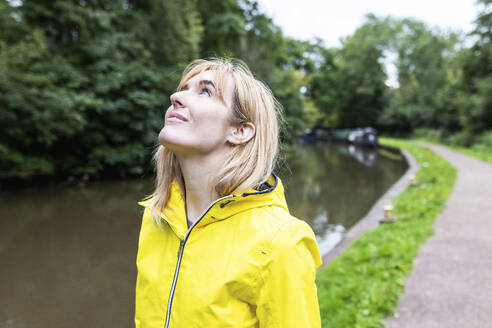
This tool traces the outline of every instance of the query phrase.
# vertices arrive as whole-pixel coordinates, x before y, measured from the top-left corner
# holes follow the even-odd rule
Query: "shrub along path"
[[[458,327],[475,328],[492,327],[492,165],[457,152],[441,145],[424,144],[457,168],[458,174],[455,186],[444,210],[437,218],[434,225],[435,233],[421,248],[418,256],[415,260],[412,273],[406,280],[404,292],[401,297],[394,317],[386,320],[387,327],[393,328],[420,327],[424,328],[443,327],[449,328]]]

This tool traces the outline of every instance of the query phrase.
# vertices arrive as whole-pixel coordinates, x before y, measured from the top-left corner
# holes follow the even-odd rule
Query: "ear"
[[[253,123],[249,122],[244,122],[246,123],[242,123],[239,125],[230,127],[230,132],[228,138],[227,136],[227,140],[230,144],[235,145],[239,145],[247,142],[253,138],[255,134],[255,127]]]

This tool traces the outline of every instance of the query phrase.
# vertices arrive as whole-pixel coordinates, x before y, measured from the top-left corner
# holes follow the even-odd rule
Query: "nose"
[[[182,100],[179,94],[179,92],[174,92],[170,97],[171,102],[173,106],[173,107],[177,108],[184,107],[183,101]]]

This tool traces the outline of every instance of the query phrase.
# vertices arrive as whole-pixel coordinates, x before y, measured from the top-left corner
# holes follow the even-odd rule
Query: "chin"
[[[172,149],[172,145],[175,144],[176,144],[177,138],[171,134],[169,130],[166,126],[162,128],[158,136],[159,143],[164,147]]]
[[[186,152],[186,151],[188,147],[183,141],[184,141],[182,136],[177,135],[170,133],[164,127],[160,132],[158,138],[160,145],[161,145],[170,150],[174,153],[177,154],[177,153]]]
[[[166,136],[161,136],[160,134],[158,139],[160,144],[161,145],[172,150],[176,148],[180,148],[181,144],[181,143],[176,140],[176,138],[170,138]]]

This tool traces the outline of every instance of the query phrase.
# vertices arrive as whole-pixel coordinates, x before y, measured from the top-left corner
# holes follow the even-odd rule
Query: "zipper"
[[[178,253],[178,258],[175,270],[173,281],[171,288],[169,297],[168,302],[166,314],[166,319],[164,328],[168,328],[170,323],[171,308],[175,290],[179,274],[180,267],[185,245],[193,228],[197,225],[214,204],[220,201],[228,198],[235,197],[235,195],[229,195],[218,199],[211,203],[202,213],[199,217],[188,230],[183,239],[184,240],[180,240],[180,245]]]
[[[172,303],[172,299],[174,295],[174,291],[177,283],[177,280],[183,252],[184,248],[185,240],[183,239],[184,240],[180,240],[180,245],[178,254],[178,258],[177,262],[174,276],[170,294],[167,307],[166,316],[165,326],[166,328],[169,326],[170,316],[171,307]]]

